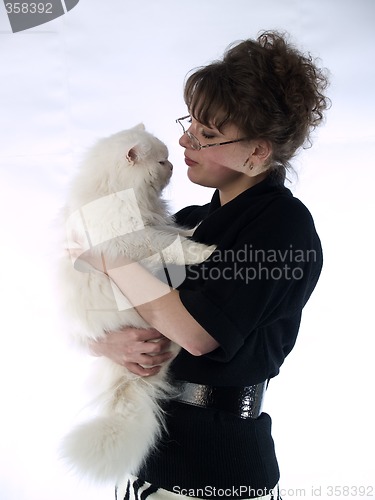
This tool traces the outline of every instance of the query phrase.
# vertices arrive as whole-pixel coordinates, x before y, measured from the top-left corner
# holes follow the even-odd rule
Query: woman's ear
[[[260,174],[265,172],[267,170],[272,153],[272,147],[269,141],[260,139],[258,140],[252,141],[251,147],[250,154],[243,167],[247,166],[246,172],[248,176],[254,177]]]
[[[268,162],[272,154],[272,147],[270,142],[266,140],[260,139],[253,142],[253,152],[250,159],[253,162],[254,166],[258,166],[263,165]]]

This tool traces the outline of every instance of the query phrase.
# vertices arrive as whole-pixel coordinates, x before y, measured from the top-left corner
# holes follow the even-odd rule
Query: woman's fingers
[[[94,355],[107,357],[116,363],[126,367],[130,371],[136,375],[145,376],[155,375],[160,369],[162,364],[172,359],[173,354],[170,350],[170,340],[164,337],[161,333],[154,329],[139,329],[132,327],[126,327],[119,330],[107,332],[106,336],[90,344],[91,350]]]
[[[129,362],[124,365],[130,372],[136,375],[138,375],[142,377],[147,377],[155,375],[160,371],[161,367],[162,366],[157,366],[150,368],[146,368],[136,363],[131,363]]]

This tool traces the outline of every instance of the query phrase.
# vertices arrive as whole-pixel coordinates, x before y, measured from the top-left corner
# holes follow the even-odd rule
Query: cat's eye
[[[159,164],[164,166],[165,165],[167,164],[167,160],[163,161],[159,161]]]

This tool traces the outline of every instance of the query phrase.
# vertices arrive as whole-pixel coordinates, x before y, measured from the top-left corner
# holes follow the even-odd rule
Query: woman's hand
[[[107,357],[116,363],[125,367],[132,373],[145,377],[157,374],[161,370],[161,365],[173,357],[173,353],[169,351],[170,341],[155,329],[140,329],[132,327],[124,327],[122,329],[110,332],[101,340],[91,342],[90,348],[93,355]]]

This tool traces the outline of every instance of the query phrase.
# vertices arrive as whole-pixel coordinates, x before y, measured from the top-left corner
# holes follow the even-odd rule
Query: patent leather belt
[[[178,394],[174,399],[180,402],[200,407],[221,410],[234,414],[241,418],[245,419],[249,418],[256,419],[261,413],[263,397],[267,386],[267,381],[261,383],[256,385],[244,387],[215,387],[187,382],[181,381],[176,381],[176,386],[178,390]]]

